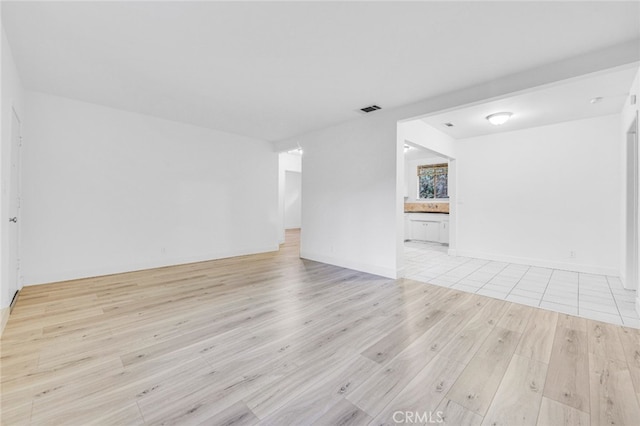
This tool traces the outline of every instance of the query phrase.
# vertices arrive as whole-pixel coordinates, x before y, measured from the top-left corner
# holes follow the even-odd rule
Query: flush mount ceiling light
[[[491,114],[486,117],[486,119],[493,125],[497,125],[495,126],[501,125],[508,121],[511,117],[513,114],[510,112],[500,112],[492,114]]]
[[[600,102],[604,99],[601,97],[595,97],[590,100],[591,105],[592,104],[595,104]]]

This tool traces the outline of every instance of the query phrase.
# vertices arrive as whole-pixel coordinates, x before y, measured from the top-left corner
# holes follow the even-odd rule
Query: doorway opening
[[[279,189],[278,193],[279,197],[279,244],[294,243],[299,244],[300,235],[303,224],[302,211],[302,150],[301,148],[279,153]]]
[[[456,161],[453,155],[453,138],[429,125],[421,119],[398,122],[397,171],[397,187],[399,208],[397,249],[398,269],[398,276],[409,277],[416,276],[424,265],[416,264],[434,258],[444,259],[456,254],[456,246],[455,221]]]
[[[404,197],[405,214],[404,241],[418,241],[443,244],[448,247],[450,239],[449,232],[449,159],[434,151],[409,142],[404,147],[405,174],[404,185],[405,190]]]

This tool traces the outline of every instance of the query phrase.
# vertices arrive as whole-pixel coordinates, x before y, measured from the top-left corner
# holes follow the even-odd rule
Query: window
[[[433,165],[422,165],[417,167],[418,177],[418,199],[439,199],[448,198],[448,164],[435,164]]]

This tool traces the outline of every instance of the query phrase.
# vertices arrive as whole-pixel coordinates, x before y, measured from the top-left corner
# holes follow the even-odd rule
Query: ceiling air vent
[[[363,113],[370,113],[374,111],[379,110],[382,108],[377,105],[372,105],[360,109],[359,111]]]

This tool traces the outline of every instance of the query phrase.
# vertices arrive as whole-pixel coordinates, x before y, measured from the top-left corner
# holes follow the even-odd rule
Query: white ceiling
[[[638,68],[634,66],[610,72],[606,72],[578,78],[529,91],[525,93],[429,116],[422,120],[428,124],[457,139],[517,130],[567,121],[617,113],[621,111]],[[495,112],[513,112],[512,118],[506,123],[499,126],[491,125],[485,117]],[[601,101],[593,104],[589,101],[597,97],[602,97]],[[443,123],[453,123],[454,127],[447,127]]]
[[[446,158],[442,157],[442,155],[415,144],[407,143],[405,146],[404,157],[406,161],[409,161],[422,159],[441,158],[446,162]],[[409,146],[410,148],[406,150],[406,146]]]
[[[268,140],[277,140],[358,117],[354,110],[375,102],[386,109],[498,79],[503,76],[640,38],[640,2],[195,2],[2,2],[2,20],[24,84],[26,88]]]

